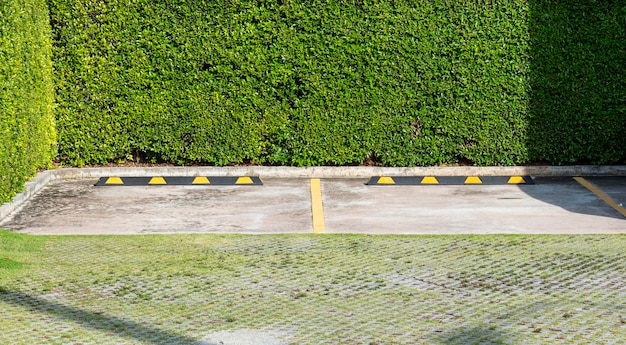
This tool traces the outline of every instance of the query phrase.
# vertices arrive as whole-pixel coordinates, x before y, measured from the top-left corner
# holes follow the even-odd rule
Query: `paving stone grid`
[[[302,235],[278,236],[173,235],[151,236],[52,237],[41,254],[35,254],[15,276],[0,277],[0,344],[216,344],[209,335],[221,332],[252,332],[269,335],[280,344],[622,344],[626,342],[626,235],[555,236],[366,236]],[[258,343],[271,343],[258,336]]]

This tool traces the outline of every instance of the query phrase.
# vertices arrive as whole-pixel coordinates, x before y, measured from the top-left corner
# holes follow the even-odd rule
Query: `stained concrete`
[[[24,205],[22,209],[8,217],[0,226],[13,231],[35,234],[121,234],[152,233],[302,233],[309,232],[311,226],[308,179],[284,179],[266,182],[265,186],[116,186],[94,187],[96,180],[90,180],[53,181]]]
[[[441,186],[364,186],[365,180],[327,180],[322,184],[327,233],[357,232],[375,234],[381,233],[422,234],[482,234],[503,233],[512,234],[531,233],[548,234],[577,233],[626,233],[626,219],[592,193],[571,178],[555,177],[535,178],[536,185],[501,185],[497,186],[479,185]],[[597,176],[593,181],[603,181],[606,190],[611,190],[615,197],[626,195],[626,178],[620,177],[609,180]]]
[[[14,231],[33,234],[130,234],[153,233],[239,233],[254,234],[277,233],[312,233],[310,178],[264,178],[264,186],[116,186],[94,187],[97,178],[75,180],[53,180],[15,211],[0,222],[0,227]],[[323,207],[327,233],[476,234],[503,233],[626,233],[626,219],[591,192],[569,177],[535,177],[536,185],[406,186],[366,186],[368,178],[337,178],[321,179]],[[626,177],[588,177],[595,184],[619,203],[626,202]]]
[[[43,171],[25,184],[25,191],[15,196],[11,201],[0,205],[0,222],[19,208],[51,181],[77,179],[97,179],[103,176],[136,176],[140,177],[153,176],[261,176],[269,178],[365,178],[373,176],[516,176],[524,175],[541,176],[609,176],[622,177],[626,176],[626,165],[603,166],[585,165],[575,165],[573,166],[519,166],[497,167],[458,166],[440,167],[370,167],[360,166],[330,167],[326,166],[306,167],[243,166],[223,167],[191,166],[184,167],[174,166],[129,167],[125,166],[88,168],[61,168]]]

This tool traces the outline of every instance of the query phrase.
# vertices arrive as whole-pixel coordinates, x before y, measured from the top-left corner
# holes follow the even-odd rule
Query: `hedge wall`
[[[613,163],[625,160],[624,111],[624,1],[578,1],[540,0],[466,1],[311,0],[307,1],[217,0],[49,0],[55,44],[54,55],[59,106],[56,113],[61,161],[78,165],[130,159],[225,165],[245,162],[287,165],[356,164],[371,160],[392,166],[428,165],[469,161],[479,165],[518,164],[540,159],[556,163],[576,162]]]
[[[561,164],[578,163],[626,163],[626,0],[605,1],[533,1],[531,9],[531,73],[530,77],[531,95],[529,126],[532,130],[527,144],[532,158]]]
[[[53,95],[51,51],[52,45],[49,17],[45,0],[2,0],[0,6],[0,202],[8,201],[10,197],[22,189],[25,181],[36,174],[38,168],[47,167],[55,155],[55,137],[53,107]]]

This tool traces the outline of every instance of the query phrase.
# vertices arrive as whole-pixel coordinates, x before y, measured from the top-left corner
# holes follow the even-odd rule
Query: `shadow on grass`
[[[515,324],[522,328],[526,327],[528,330],[541,331],[541,329],[532,326],[537,316],[545,314],[546,310],[552,310],[555,306],[555,302],[539,301],[531,303],[508,307],[507,310],[496,312],[490,316],[490,321],[484,320],[477,320],[477,322],[456,328],[447,329],[437,333],[431,333],[430,340],[434,343],[445,345],[487,344],[492,345],[509,344],[521,344],[525,343],[522,333],[507,331],[502,329],[503,325],[510,325]]]
[[[506,333],[492,326],[483,325],[485,326],[474,326],[446,331],[441,333],[436,337],[435,341],[444,345],[451,344],[487,344],[496,345],[511,344],[510,336]]]
[[[79,326],[95,329],[107,332],[116,336],[152,344],[178,344],[201,345],[209,345],[209,343],[186,337],[172,332],[149,327],[133,321],[122,319],[117,317],[79,309],[50,301],[40,297],[32,296],[22,292],[12,291],[0,286],[0,301],[25,308],[33,312],[55,316],[59,318],[74,322],[80,322]]]

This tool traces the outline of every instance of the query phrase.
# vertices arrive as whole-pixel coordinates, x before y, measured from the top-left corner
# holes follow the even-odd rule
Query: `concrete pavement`
[[[255,234],[278,233],[310,233],[314,231],[311,179],[302,177],[262,177],[264,186],[115,186],[93,187],[98,179],[93,177],[70,180],[62,179],[52,180],[19,208],[0,221],[0,228],[34,234],[127,234],[150,233],[238,233]],[[368,177],[322,178],[320,182],[322,198],[321,215],[325,233],[474,234],[505,233],[509,234],[528,233],[546,234],[569,233],[626,233],[626,217],[593,192],[570,177],[554,176],[535,176],[536,185],[382,186],[367,186]],[[618,204],[626,204],[626,176],[591,176],[584,178],[612,198]]]
[[[535,185],[513,186],[509,185],[489,186],[464,185],[454,186],[362,186],[355,180],[334,180],[325,182],[325,213],[327,224],[327,232],[352,232],[348,229],[363,233],[444,234],[540,233],[545,234],[574,233],[626,233],[626,219],[591,192],[570,178],[555,178],[535,177]],[[601,183],[617,198],[624,199],[626,192],[626,178],[595,177],[586,179]]]

